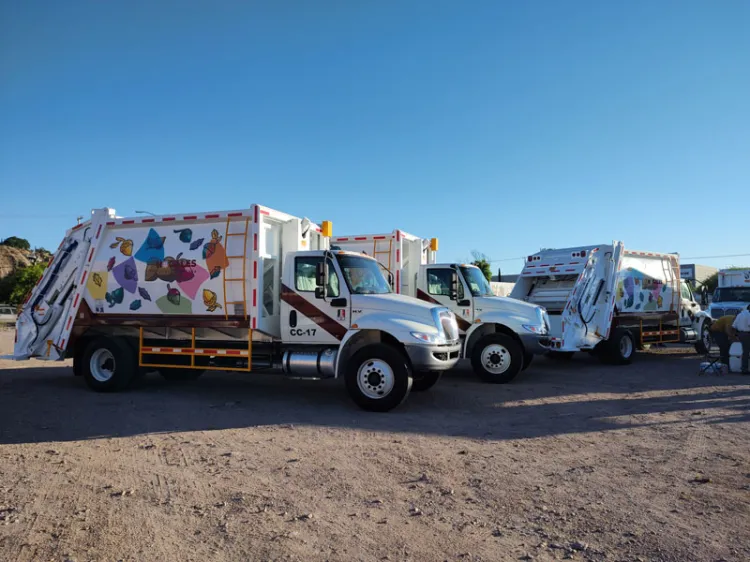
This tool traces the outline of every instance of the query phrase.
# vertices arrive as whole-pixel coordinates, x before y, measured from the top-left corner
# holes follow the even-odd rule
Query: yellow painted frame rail
[[[191,328],[191,347],[155,346],[144,346],[143,326],[139,330],[139,366],[144,367],[167,368],[190,368],[206,370],[250,372],[252,368],[252,329],[248,329],[247,349],[232,349],[209,347],[196,348],[195,328]],[[247,358],[247,368],[233,367],[224,367],[195,365],[195,357],[226,357]],[[182,364],[174,364],[144,363],[143,355],[157,355],[190,357],[190,365]]]

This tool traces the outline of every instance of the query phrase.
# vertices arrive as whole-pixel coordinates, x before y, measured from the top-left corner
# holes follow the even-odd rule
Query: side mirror
[[[326,289],[329,279],[329,274],[328,263],[325,261],[320,261],[316,267],[316,282],[315,297],[321,299],[326,298]]]
[[[450,300],[457,300],[458,290],[457,291],[458,285],[458,275],[455,269],[452,273],[451,279]]]

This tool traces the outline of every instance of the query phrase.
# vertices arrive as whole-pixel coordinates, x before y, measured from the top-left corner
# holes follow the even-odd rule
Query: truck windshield
[[[379,264],[373,259],[351,255],[337,255],[338,262],[346,282],[352,294],[385,294],[391,292],[389,284],[382,274]]]
[[[727,288],[717,288],[713,296],[713,302],[750,302],[750,289],[739,287],[729,287]]]
[[[461,266],[460,269],[465,280],[469,286],[471,292],[474,297],[485,296],[493,296],[490,286],[480,269],[476,267],[471,267]]]

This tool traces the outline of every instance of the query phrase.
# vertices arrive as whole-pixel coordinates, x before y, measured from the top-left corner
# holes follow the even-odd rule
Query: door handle
[[[297,314],[296,310],[291,310],[289,316],[289,323],[290,327],[294,328],[297,324]]]
[[[457,302],[457,306],[466,307],[466,306],[470,306],[471,302],[467,299],[465,299]]]
[[[331,306],[336,307],[346,307],[347,305],[347,299],[342,297],[338,298],[335,298],[330,301]]]

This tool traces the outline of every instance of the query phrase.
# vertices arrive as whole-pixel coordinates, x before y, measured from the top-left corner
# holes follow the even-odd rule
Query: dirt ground
[[[152,374],[135,390],[110,396],[89,392],[67,364],[0,362],[0,560],[7,561],[230,561],[241,560],[422,561],[585,560],[596,561],[742,561],[750,559],[750,376],[697,376],[698,356],[683,349],[639,354],[632,366],[608,367],[585,355],[562,364],[541,358],[512,385],[491,386],[480,383],[467,370],[451,372],[430,392],[412,395],[402,407],[385,415],[360,411],[349,400],[340,381],[295,381],[267,375],[208,374],[193,383],[171,384]],[[0,354],[11,351],[13,332],[0,332]]]

